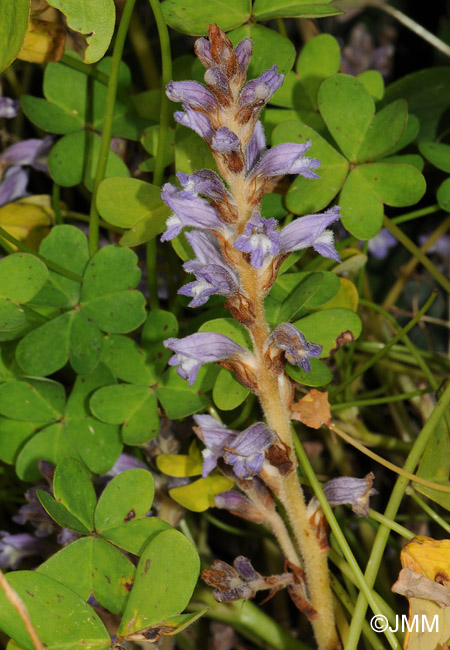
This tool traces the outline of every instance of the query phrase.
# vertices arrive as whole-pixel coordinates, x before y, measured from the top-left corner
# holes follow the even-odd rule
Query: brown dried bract
[[[355,340],[353,333],[349,330],[343,332],[337,337],[336,342],[336,346],[330,351],[330,355],[332,355],[344,345],[347,343],[352,342]]]
[[[294,468],[293,463],[290,457],[290,448],[280,440],[279,444],[273,445],[266,451],[265,455],[270,464],[276,467],[282,476],[286,476],[292,472]]]
[[[314,429],[318,429],[324,424],[328,424],[331,419],[330,405],[328,399],[328,391],[322,392],[312,388],[307,395],[292,405],[292,419],[300,421],[307,426]]]

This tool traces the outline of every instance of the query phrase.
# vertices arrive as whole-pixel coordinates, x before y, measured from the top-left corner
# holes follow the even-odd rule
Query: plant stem
[[[374,520],[377,521],[400,535],[406,539],[410,540],[415,537],[414,533],[413,533],[406,528],[400,524],[388,518],[384,515],[370,508],[369,511],[369,517]]]
[[[385,216],[383,220],[383,224],[410,253],[418,259],[420,263],[424,266],[447,293],[450,293],[450,282],[436,267],[422,251],[419,247],[418,247],[404,234],[402,230],[395,225],[392,221]]]
[[[119,70],[127,32],[135,2],[135,0],[126,0],[114,45],[110,73],[108,82],[103,129],[99,151],[98,160],[92,195],[90,214],[89,233],[89,252],[91,257],[97,252],[99,245],[99,222],[100,216],[96,204],[96,199],[99,186],[104,177],[109,156],[115,105],[118,83]]]
[[[160,82],[159,77],[159,72],[154,57],[149,38],[144,25],[137,14],[133,14],[131,19],[129,35],[146,85],[150,89],[158,87]]]
[[[370,359],[359,367],[351,376],[346,379],[338,386],[334,392],[334,396],[338,394],[343,390],[357,378],[362,375],[380,359],[387,353],[389,349],[401,339],[403,335],[410,331],[420,320],[422,316],[429,308],[436,298],[436,292],[433,292],[414,318],[403,328],[377,353]]]
[[[391,219],[391,222],[398,225],[398,224],[410,221],[417,218],[440,211],[441,207],[437,204],[433,204],[433,205],[417,210],[407,213]]]
[[[406,492],[419,506],[421,508],[437,523],[448,533],[450,533],[450,524],[446,521],[437,513],[420,497],[416,493],[412,487],[407,487]]]
[[[19,250],[33,255],[45,263],[48,268],[70,279],[80,283],[83,281],[83,277],[49,260],[32,249],[8,233],[4,228],[0,227],[0,236],[15,245]]]
[[[428,420],[425,424],[415,442],[404,464],[404,471],[413,472],[421,457],[430,438],[448,407],[450,400],[450,383],[449,383]],[[366,584],[371,588],[375,581],[389,535],[389,528],[381,524],[377,533],[367,565],[366,571],[364,576]],[[357,650],[362,624],[364,620],[367,607],[367,595],[361,592],[358,597],[346,645],[346,650]],[[409,481],[406,477],[400,476],[396,482],[384,514],[389,520],[394,520]]]
[[[414,391],[407,393],[403,393],[380,398],[356,400],[348,402],[331,405],[330,410],[333,411],[353,407],[358,407],[367,406],[390,403],[409,399],[433,392],[435,391],[430,387],[423,389]]]
[[[160,112],[160,118],[158,136],[158,145],[155,160],[155,166],[153,176],[153,184],[158,186],[162,185],[164,174],[164,159],[167,146],[170,115],[170,103],[165,91],[166,85],[170,82],[172,75],[172,65],[170,40],[167,26],[160,5],[160,0],[149,0],[154,16],[157,27],[160,43],[162,66],[161,82],[162,86]],[[147,271],[147,278],[148,282],[150,306],[153,309],[158,307],[157,283],[156,272],[157,274],[157,253],[156,240],[149,240],[146,245]]]
[[[60,186],[54,181],[52,191],[52,202],[53,210],[55,214],[55,220],[58,225],[63,223],[62,213],[60,207]]]

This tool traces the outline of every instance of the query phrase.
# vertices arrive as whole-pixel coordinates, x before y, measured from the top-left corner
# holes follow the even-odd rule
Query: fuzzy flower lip
[[[266,141],[263,127],[261,121],[258,120],[255,125],[252,136],[247,146],[245,154],[246,158],[246,165],[245,169],[246,173],[252,168],[262,155],[266,149]]]
[[[282,229],[280,233],[280,253],[286,253],[311,247],[322,256],[330,258],[338,262],[341,261],[339,256],[334,246],[334,236],[332,230],[327,230],[327,226],[341,218],[340,209],[338,206],[334,206],[323,213],[304,216],[296,219]]]
[[[209,415],[194,415],[194,420],[197,426],[194,430],[200,439],[205,445],[205,449],[201,452],[204,460],[202,474],[204,479],[212,470],[216,468],[219,458],[221,458],[224,452],[224,446],[228,445],[232,445],[237,436],[237,432],[229,429],[215,418]]]
[[[207,302],[208,298],[212,295],[232,296],[237,292],[238,286],[233,276],[227,269],[222,266],[216,265],[206,265],[194,272],[196,280],[185,285],[178,292],[179,294],[192,297],[192,299],[189,304],[190,307],[197,307],[201,306]]]
[[[191,226],[205,229],[218,230],[223,230],[224,226],[215,209],[204,199],[197,197],[193,194],[191,196],[187,196],[186,190],[181,190],[170,183],[166,183],[163,187],[161,197],[166,204],[173,210],[173,213],[168,219],[166,223],[167,228],[165,232],[161,237],[161,241],[171,240],[179,234],[184,226]]]
[[[228,337],[219,333],[209,332],[198,332],[182,339],[172,338],[166,339],[163,344],[167,348],[173,351],[174,355],[169,359],[169,365],[176,366],[178,374],[192,386],[196,380],[199,369],[205,363],[221,361],[236,358],[249,361],[252,357],[251,353]]]
[[[307,372],[311,370],[310,358],[318,358],[322,352],[322,346],[306,340],[305,336],[293,325],[289,323],[282,323],[276,327],[269,337],[267,344],[273,344],[284,352],[286,360],[293,365],[297,365]]]
[[[193,81],[170,81],[166,87],[166,93],[169,99],[174,102],[180,102],[188,105],[192,108],[202,109],[207,111],[217,106],[217,102],[213,94],[199,82]]]
[[[197,170],[192,174],[187,174],[183,172],[177,172],[177,177],[184,190],[179,195],[184,198],[193,198],[200,194],[214,201],[220,201],[225,197],[226,189],[222,181],[216,173],[209,169]]]
[[[357,515],[367,517],[369,516],[369,497],[379,493],[373,487],[374,474],[371,472],[361,479],[350,477],[341,477],[333,479],[324,484],[322,488],[327,500],[333,507],[338,505],[347,504],[351,504],[353,510]]]
[[[243,234],[237,237],[232,247],[236,249],[250,254],[250,263],[255,268],[261,268],[268,254],[275,255],[280,251],[280,237],[276,229],[277,222],[274,218],[268,219],[264,218],[255,210],[246,224]]]
[[[226,463],[232,466],[234,472],[238,478],[243,479],[259,474],[261,472],[265,457],[265,451],[272,443],[274,439],[274,433],[263,423],[256,423],[240,433],[235,440],[232,448],[225,447],[224,459]]]
[[[277,73],[278,66],[273,65],[270,69],[261,74],[258,78],[248,82],[245,86],[240,97],[241,108],[253,104],[262,104],[267,102],[271,97],[281,86],[284,80],[284,75]]]
[[[320,167],[320,161],[316,159],[304,156],[305,152],[311,147],[313,141],[309,141],[303,144],[289,143],[284,143],[274,146],[264,154],[251,171],[249,177],[252,178],[259,176],[266,178],[290,174],[297,174],[309,179],[316,179],[320,176],[311,170]]]
[[[183,105],[184,111],[178,111],[174,113],[174,117],[175,121],[184,126],[191,129],[208,142],[210,142],[214,136],[214,132],[209,119],[204,113],[201,113],[192,109],[187,105]]]
[[[216,132],[212,139],[212,143],[211,145],[214,150],[220,153],[228,153],[232,151],[239,151],[240,147],[240,141],[238,137],[235,133],[225,126],[221,126]]]

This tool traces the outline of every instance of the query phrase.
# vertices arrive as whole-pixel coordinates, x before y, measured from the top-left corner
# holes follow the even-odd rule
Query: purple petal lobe
[[[224,455],[224,459],[226,463],[231,465],[236,476],[241,479],[245,479],[260,473],[262,468],[265,457],[265,450],[272,444],[274,437],[273,432],[263,423],[256,423],[239,434],[235,440],[232,448],[228,448]]]
[[[227,153],[233,151],[238,151],[240,148],[240,141],[237,135],[232,131],[226,127],[222,125],[216,132],[212,140],[212,148],[220,153]]]
[[[308,142],[303,144],[287,143],[283,143],[272,148],[264,154],[251,172],[250,177],[261,176],[265,178],[288,174],[299,174],[307,178],[320,178],[312,169],[320,167],[320,161],[303,155],[311,146],[311,141]]]
[[[215,418],[208,415],[195,415],[194,418],[197,426],[194,430],[200,439],[204,443],[206,448],[202,452],[204,462],[202,476],[205,477],[217,466],[218,459],[224,454],[224,447],[232,445],[237,436],[237,432],[229,429]]]
[[[385,259],[389,253],[389,249],[397,244],[396,238],[384,227],[377,235],[369,240],[368,247],[369,252],[377,259]]]
[[[0,96],[0,118],[4,118],[9,119],[16,117],[17,114],[20,107],[20,102],[11,98],[7,97]]]
[[[253,267],[260,268],[268,255],[276,255],[280,249],[280,238],[276,230],[277,222],[274,218],[268,219],[262,218],[258,212],[254,211],[246,225],[243,234],[238,236],[233,246],[236,249],[250,254],[250,262]]]
[[[372,486],[373,484],[374,475],[371,471],[365,478],[361,479],[350,477],[341,477],[328,481],[322,488],[327,499],[332,507],[343,504],[351,504],[354,512],[360,516],[369,516],[369,497],[378,493]]]
[[[339,206],[336,206],[323,213],[304,216],[296,219],[282,229],[280,233],[280,248],[281,252],[285,253],[312,247],[323,256],[339,261],[340,259],[338,254],[334,247],[334,240],[333,233],[326,229],[328,225],[341,218]]]
[[[216,230],[224,230],[224,225],[220,219],[216,211],[206,200],[196,196],[185,189],[180,191],[176,186],[166,182],[161,193],[161,197],[166,204],[173,210],[174,214],[169,217],[166,223],[167,228],[160,241],[170,240],[177,236],[184,226],[190,226],[207,229]]]
[[[210,45],[208,40],[202,37],[196,40],[195,45],[195,53],[205,68],[208,68],[215,65],[215,63],[211,55]]]
[[[246,165],[245,169],[246,173],[252,168],[262,155],[266,148],[266,141],[263,127],[261,122],[258,120],[255,125],[253,134],[246,148]]]
[[[177,172],[177,177],[182,187],[194,196],[200,194],[214,201],[220,201],[224,198],[226,191],[224,184],[216,173],[208,169],[207,169],[197,171],[190,175],[182,172]]]
[[[5,173],[2,181],[0,184],[0,206],[22,197],[26,195],[26,189],[29,177],[28,171],[19,166],[11,166]]]
[[[216,100],[211,92],[201,84],[195,81],[170,81],[166,87],[166,93],[171,101],[187,104],[193,108],[197,108],[205,110],[209,110],[217,105]]]
[[[247,83],[242,92],[240,99],[240,103],[241,107],[247,106],[251,104],[262,103],[266,103],[270,98],[282,84],[284,80],[284,75],[276,73],[277,67],[275,64],[274,66],[255,79]]]
[[[174,119],[180,124],[195,131],[199,135],[208,142],[210,142],[214,135],[214,131],[211,126],[209,119],[205,114],[191,109],[188,105],[184,105],[184,111],[178,111],[174,113]]]
[[[242,73],[246,73],[252,54],[253,50],[253,41],[249,38],[245,38],[236,46],[235,51],[235,55],[239,64]]]
[[[311,368],[309,359],[319,357],[322,352],[322,347],[321,345],[306,341],[305,336],[293,325],[289,323],[282,323],[272,332],[268,339],[267,344],[273,344],[278,348],[283,351],[286,359],[291,364],[300,366],[304,371],[309,372]]]

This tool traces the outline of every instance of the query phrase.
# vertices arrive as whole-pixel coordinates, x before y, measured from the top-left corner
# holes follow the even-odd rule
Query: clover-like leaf
[[[14,60],[22,47],[27,31],[31,0],[16,0],[15,2],[3,3],[1,10],[0,31],[0,72],[6,69]]]
[[[231,0],[225,5],[219,0],[212,0],[206,4],[200,4],[194,0],[164,0],[162,3],[162,9],[165,20],[169,26],[178,31],[183,33],[197,36],[206,34],[210,24],[215,23],[219,24],[223,30],[227,31],[245,23],[250,17],[251,8],[249,0]]]
[[[97,501],[94,488],[91,481],[90,476],[84,465],[79,460],[69,457],[64,459],[57,465],[54,476],[53,485],[54,496],[57,501],[62,504],[90,530],[92,531],[94,527],[94,512]]]

